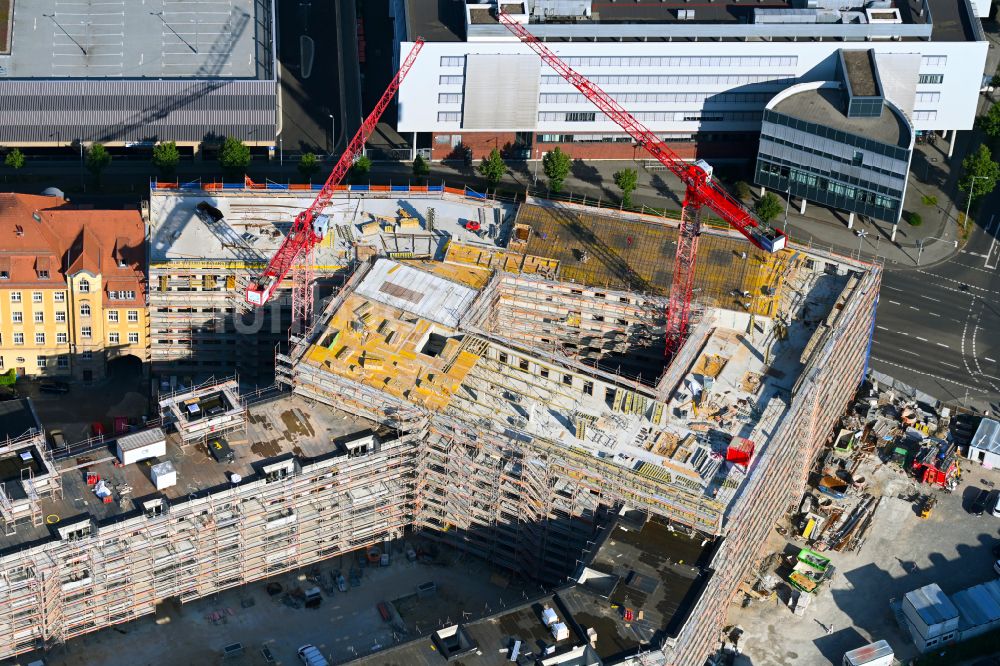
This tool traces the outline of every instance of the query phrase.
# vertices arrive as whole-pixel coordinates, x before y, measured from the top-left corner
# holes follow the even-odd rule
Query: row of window
[[[937,116],[937,110],[916,110],[913,112],[914,120],[925,121],[936,120]]]
[[[738,85],[778,81],[786,81],[794,79],[796,75],[789,73],[781,74],[723,75],[600,75],[587,77],[590,81],[600,86],[615,85],[643,86],[648,85]],[[541,80],[541,85],[549,86],[556,85],[568,85],[562,77],[557,75],[542,75]]]
[[[25,334],[20,332],[15,332],[13,335],[13,345],[25,345]],[[121,338],[119,332],[109,332],[107,341],[111,344],[119,344]],[[42,332],[34,334],[35,345],[46,345],[46,334]],[[56,344],[68,344],[68,334],[64,332],[60,332],[56,334]],[[139,344],[139,332],[128,332],[127,339],[129,344]],[[85,339],[92,339],[92,327],[85,326],[81,328],[81,337]],[[2,344],[2,339],[0,339],[0,344]]]
[[[905,172],[905,165],[901,164],[900,168],[904,173],[899,173],[865,162],[863,151],[855,150],[852,160],[811,146],[770,135],[761,135],[761,146],[766,147],[768,142],[785,146],[814,155],[821,157],[836,163],[848,164],[858,167],[863,167],[865,170],[898,179],[902,179]],[[766,148],[761,152],[768,153]]]
[[[640,111],[631,114],[639,121],[652,122],[710,122],[733,121],[759,121],[762,116],[761,112],[748,111],[724,112],[699,112],[695,111],[681,112]],[[538,118],[539,122],[608,122],[608,118],[603,113],[589,112],[538,112]]]
[[[22,297],[22,292],[18,291],[10,291],[10,301],[13,303],[19,303],[23,302]],[[59,303],[65,302],[66,292],[62,291],[52,292],[54,302]],[[32,291],[32,303],[43,303],[43,291]]]
[[[947,65],[947,56],[942,55],[936,56],[922,56],[922,66],[935,67],[943,67]]]
[[[767,174],[792,181],[864,203],[869,203],[891,209],[898,200],[890,196],[883,196],[872,190],[886,190],[871,183],[866,184],[867,189],[851,185],[847,177],[836,173],[829,174],[831,178],[827,178],[820,174],[812,174],[800,171],[789,166],[761,160],[759,168],[761,174]]]
[[[733,103],[758,104],[767,102],[775,95],[771,93],[738,93],[683,92],[679,93],[616,93],[612,95],[618,103],[703,103],[707,101],[714,103]],[[542,93],[540,97],[540,103],[544,104],[565,103],[588,103],[587,99],[580,93]]]
[[[62,369],[69,368],[69,356],[58,356],[56,359],[56,367]],[[45,356],[38,356],[36,362],[36,366],[41,369],[47,368],[49,359]],[[88,361],[92,359],[92,352],[83,352],[83,359]],[[24,357],[16,357],[15,362],[19,364],[25,363]],[[4,369],[4,359],[2,355],[0,355],[0,369]]]
[[[943,84],[943,74],[919,74],[918,84]]]
[[[462,103],[463,99],[463,93],[440,93],[438,96],[438,100],[439,104],[458,104]]]
[[[499,352],[498,359],[500,363],[515,367],[525,372],[531,372],[531,364],[528,359],[515,356],[511,358],[506,352]],[[582,392],[587,395],[593,395],[593,382],[589,380],[584,380],[582,386]],[[569,387],[574,385],[574,376],[570,374],[561,374],[561,383]],[[537,368],[539,376],[543,378],[550,378],[550,369],[544,366],[538,365]]]
[[[561,58],[569,65],[575,67],[599,66],[604,67],[710,67],[752,67],[757,68],[783,66],[797,66],[798,56],[575,56]]]
[[[127,322],[136,324],[139,320],[139,314],[138,310],[127,310]],[[112,323],[119,323],[119,310],[107,310],[107,320]],[[91,306],[87,303],[80,304],[80,316],[87,318],[91,317]],[[13,323],[18,324],[23,323],[23,312],[19,311],[11,311],[11,319]],[[32,320],[36,323],[44,323],[44,311],[34,311]],[[55,311],[55,322],[66,322],[66,311]]]
[[[50,271],[43,269],[36,269],[36,275],[37,279],[50,279]],[[10,280],[10,274],[8,270],[0,270],[0,280]]]
[[[940,101],[941,93],[939,92],[917,92],[915,95],[915,101],[919,103],[936,103]]]

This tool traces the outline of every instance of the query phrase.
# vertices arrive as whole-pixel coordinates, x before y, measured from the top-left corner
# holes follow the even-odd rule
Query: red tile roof
[[[142,305],[145,301],[145,282],[143,277],[146,267],[145,228],[138,210],[98,210],[77,208],[58,197],[0,193],[0,271],[8,270],[9,280],[0,281],[0,286],[25,286],[37,288],[64,288],[67,278],[82,271],[102,275],[105,283],[104,305]],[[108,298],[108,291],[135,291],[136,297],[129,300],[113,300]],[[38,270],[45,270],[49,270],[49,279],[38,278]]]

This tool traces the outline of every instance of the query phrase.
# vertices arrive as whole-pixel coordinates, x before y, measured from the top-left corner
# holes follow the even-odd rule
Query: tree
[[[297,166],[298,170],[303,178],[309,179],[319,171],[321,165],[317,156],[311,152],[305,152],[301,157]]]
[[[99,187],[102,171],[112,162],[112,156],[107,151],[103,144],[98,143],[94,143],[87,152],[86,161],[86,166],[93,174]]]
[[[768,223],[778,215],[783,209],[782,203],[777,196],[770,192],[766,192],[756,203],[754,207],[754,211],[759,219],[764,223]]]
[[[16,147],[8,151],[5,157],[4,162],[6,166],[15,170],[18,170],[24,167],[26,160],[24,154]]]
[[[428,176],[430,172],[430,166],[423,157],[424,156],[418,154],[412,164],[412,174],[418,179],[422,179]]]
[[[1000,105],[994,104],[990,109],[987,114],[978,119],[980,128],[989,136],[994,138],[1000,135]]]
[[[631,207],[631,194],[636,189],[638,175],[635,169],[626,168],[618,171],[613,174],[613,178],[615,183],[622,192],[622,205],[625,207]]]
[[[164,175],[173,174],[180,160],[180,155],[175,142],[169,141],[156,144],[153,149],[152,162],[157,169]]]
[[[231,175],[243,174],[251,161],[250,148],[234,137],[226,137],[219,153],[219,162],[224,171]]]
[[[916,212],[909,212],[907,215],[907,219],[909,224],[914,227],[922,225],[922,218],[920,214]]]
[[[487,179],[489,186],[495,188],[502,178],[508,172],[508,168],[499,151],[496,147],[490,151],[489,156],[482,159],[477,169],[482,176]]]
[[[360,155],[355,161],[351,169],[351,178],[352,182],[359,182],[368,178],[372,165],[371,159],[364,155]]]
[[[571,169],[571,157],[565,153],[557,146],[551,151],[546,153],[542,160],[544,172],[549,181],[549,186],[552,191],[559,192],[562,188],[563,184]]]
[[[745,201],[750,199],[752,195],[752,189],[748,183],[742,180],[737,182],[735,186],[737,197],[741,200]]]
[[[1000,166],[992,159],[991,152],[986,145],[980,145],[977,151],[969,154],[962,162],[963,174],[959,182],[959,189],[967,194],[974,200],[993,191],[1000,176]]]

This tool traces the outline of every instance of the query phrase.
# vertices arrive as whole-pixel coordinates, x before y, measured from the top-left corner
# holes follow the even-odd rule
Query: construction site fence
[[[281,183],[268,180],[263,183],[212,181],[204,182],[200,179],[187,182],[164,182],[153,178],[150,182],[151,190],[211,191],[216,190],[239,191],[301,191],[318,192],[324,189],[324,184],[313,184]],[[381,193],[411,193],[422,194],[431,193],[450,194],[473,199],[484,200],[488,198],[486,192],[479,192],[468,187],[451,187],[444,183],[432,185],[395,184],[379,185],[365,184],[335,185],[331,189],[336,192]]]

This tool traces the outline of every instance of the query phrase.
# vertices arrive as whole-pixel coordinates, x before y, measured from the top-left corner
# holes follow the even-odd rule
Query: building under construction
[[[727,232],[705,229],[700,242],[695,311],[688,339],[670,364],[664,364],[664,314],[677,223],[670,220],[533,201],[513,210],[445,193],[422,200],[381,198],[413,220],[411,242],[438,243],[419,259],[386,247],[387,233],[365,240],[353,208],[332,211],[329,223],[350,260],[350,277],[323,304],[312,326],[277,357],[277,377],[292,394],[254,404],[240,396],[236,380],[215,382],[160,398],[164,443],[144,440],[95,452],[50,451],[42,441],[10,441],[3,449],[5,534],[0,562],[0,658],[153,612],[166,599],[190,600],[416,531],[552,587],[574,582],[558,601],[560,615],[574,615],[588,663],[618,663],[642,651],[665,663],[701,665],[715,645],[728,605],[781,512],[801,491],[807,471],[865,370],[881,268],[799,248],[764,254]],[[608,590],[603,605],[575,594],[604,586],[611,570],[634,558],[633,574],[624,573],[634,611]],[[378,663],[425,664],[420,641],[381,653]],[[610,639],[610,626],[586,618],[633,611],[626,643]],[[482,645],[465,663],[496,663],[496,645]],[[144,445],[157,464],[147,467],[130,462]],[[456,207],[467,206],[482,223],[469,225]],[[352,205],[373,206],[378,197],[366,194]],[[22,462],[27,449],[33,467],[26,481]],[[466,631],[487,641],[486,624]],[[634,528],[614,522],[626,514]],[[571,654],[557,639],[557,653]],[[458,235],[470,226],[482,233]]]

